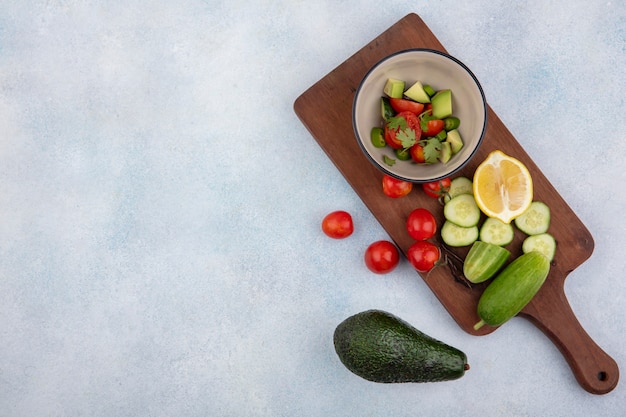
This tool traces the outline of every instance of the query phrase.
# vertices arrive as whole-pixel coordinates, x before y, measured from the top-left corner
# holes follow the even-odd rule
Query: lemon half
[[[473,187],[474,196],[478,206],[485,215],[498,219],[508,224],[514,219],[526,211],[532,202],[533,198],[533,185],[530,173],[523,163],[499,150],[495,150],[489,154],[485,160],[479,165],[474,174]]]

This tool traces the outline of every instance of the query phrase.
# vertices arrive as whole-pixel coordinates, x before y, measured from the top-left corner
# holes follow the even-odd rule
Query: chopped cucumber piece
[[[448,162],[452,156],[450,144],[446,142],[442,142],[441,145],[441,149],[439,157],[439,161],[444,164]]]
[[[397,79],[389,78],[386,83],[384,87],[383,92],[388,96],[392,98],[402,98],[405,86],[405,82]]]
[[[441,236],[443,241],[448,245],[452,247],[457,247],[468,246],[477,241],[479,234],[478,226],[466,227],[461,227],[446,219],[441,229]]]
[[[505,223],[498,219],[494,218],[487,218],[481,227],[479,237],[481,241],[500,246],[505,246],[511,243],[514,237],[514,229],[512,225]]]
[[[514,220],[516,227],[528,235],[534,235],[547,232],[550,222],[550,209],[545,203],[538,201],[534,201],[525,212]]]
[[[474,242],[467,255],[464,261],[463,268],[464,275],[471,283],[478,283],[486,281],[495,275],[509,258],[511,254],[506,248],[479,240]]]
[[[377,148],[381,148],[386,146],[386,142],[384,136],[383,129],[379,127],[375,127],[371,129],[371,134],[370,136],[372,144]]]
[[[479,222],[481,213],[472,194],[461,194],[448,201],[444,206],[444,217],[457,225],[463,227],[469,227],[476,226]]]
[[[447,138],[446,140],[450,143],[453,155],[459,152],[462,148],[464,144],[459,132],[456,128],[447,132]]]
[[[381,97],[381,115],[383,119],[383,120],[387,121],[396,114],[391,105],[389,98],[385,97]]]
[[[430,97],[426,91],[425,91],[424,87],[420,81],[416,81],[411,87],[404,92],[404,95],[410,99],[418,102],[426,104],[431,102]]]
[[[431,99],[432,107],[432,114],[435,118],[440,119],[444,119],[452,115],[452,93],[450,89],[438,91]]]
[[[555,254],[556,248],[556,242],[554,238],[551,234],[547,233],[542,233],[529,236],[523,241],[522,246],[522,250],[524,253],[533,252],[538,252],[545,256],[550,262],[553,260]]]

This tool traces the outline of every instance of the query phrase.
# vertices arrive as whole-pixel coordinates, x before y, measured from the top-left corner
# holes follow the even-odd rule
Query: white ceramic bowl
[[[459,60],[443,52],[427,49],[411,49],[397,52],[381,60],[368,71],[357,89],[353,103],[352,118],[355,135],[359,144],[370,161],[385,173],[403,180],[417,183],[435,181],[452,175],[461,169],[475,154],[482,141],[486,129],[487,119],[487,105],[482,88],[473,73]],[[391,147],[378,148],[373,145],[370,138],[372,127],[382,126],[380,102],[385,84],[388,78],[404,79],[407,88],[417,81],[430,85],[436,90],[451,89],[452,93],[453,115],[462,121],[458,129],[464,143],[463,148],[446,163],[422,164],[399,160],[391,167],[383,161],[383,155],[397,159]]]

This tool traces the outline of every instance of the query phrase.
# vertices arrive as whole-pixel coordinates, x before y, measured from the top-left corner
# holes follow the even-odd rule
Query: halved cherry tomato
[[[425,160],[423,148],[421,144],[417,143],[411,147],[409,151],[412,158],[414,162],[421,163],[425,163]]]
[[[389,98],[390,106],[398,113],[408,111],[418,115],[422,112],[424,108],[424,104],[420,103],[410,100],[399,98]]]
[[[438,198],[443,196],[447,194],[450,188],[451,182],[450,178],[445,178],[440,180],[432,182],[422,184],[423,189],[427,195],[434,198]]]
[[[353,233],[354,227],[351,215],[347,211],[339,210],[330,213],[323,218],[322,223],[322,231],[328,236],[335,239],[341,239],[349,236]]]
[[[401,140],[397,136],[400,129],[396,128],[391,128],[387,122],[384,129],[385,141],[390,147],[394,149],[401,149],[404,147]],[[419,140],[421,136],[421,129],[419,120],[416,114],[408,111],[403,112],[399,113],[394,117],[401,117],[405,119],[407,123],[407,127],[415,131],[416,140]]]
[[[409,182],[397,179],[391,176],[384,174],[382,181],[382,185],[384,194],[392,198],[397,198],[405,196],[412,190],[413,184]]]
[[[409,247],[407,254],[408,260],[415,269],[420,272],[429,272],[439,261],[441,253],[438,247],[434,244],[428,241],[418,241]]]
[[[427,123],[427,128],[426,130],[422,130],[422,134],[427,137],[431,137],[435,136],[444,129],[445,124],[443,120],[438,119],[434,119],[432,120],[428,120]]]
[[[437,228],[437,224],[435,219],[431,212],[424,208],[417,208],[410,213],[407,219],[406,225],[409,235],[416,240],[426,240],[431,238],[435,235]]]
[[[380,240],[369,245],[364,254],[364,260],[368,269],[373,272],[379,274],[384,274],[392,271],[399,264],[399,252],[396,246],[391,242],[384,240]]]

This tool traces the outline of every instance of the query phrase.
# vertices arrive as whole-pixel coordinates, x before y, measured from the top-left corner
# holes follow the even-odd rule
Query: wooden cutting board
[[[405,198],[391,199],[383,195],[381,187],[382,173],[369,162],[358,145],[353,132],[351,112],[356,89],[367,71],[382,58],[396,51],[412,48],[429,48],[446,52],[442,45],[418,15],[410,13],[362,48],[299,96],[294,103],[295,113],[404,254],[413,242],[405,228],[405,219],[415,207],[425,207],[435,214],[439,225],[443,223],[442,209],[437,201],[415,190]],[[547,179],[495,113],[488,106],[488,124],[483,143],[475,157],[459,174],[472,178],[476,167],[491,151],[498,149],[521,160],[529,169],[534,180],[535,200],[545,201],[551,209],[552,219],[549,231],[557,240],[557,250],[548,278],[539,292],[519,315],[529,319],[550,338],[564,355],[580,385],[589,392],[596,394],[608,393],[618,384],[619,370],[616,362],[595,343],[578,322],[565,296],[564,281],[568,274],[591,256],[594,246],[593,238],[588,230]],[[420,274],[427,284],[461,328],[470,334],[485,335],[497,329],[487,326],[475,331],[472,326],[479,320],[476,311],[477,302],[486,284],[470,286],[462,282],[452,268],[436,268],[430,275]],[[521,253],[522,233],[516,230],[516,239],[508,247],[515,257]],[[466,248],[453,250],[449,258],[456,256],[462,260],[467,252]]]

